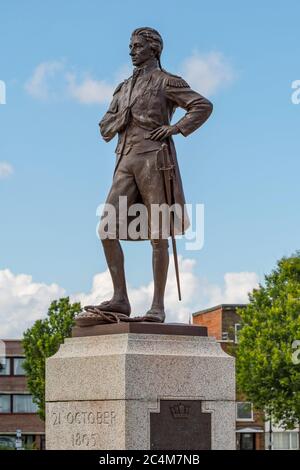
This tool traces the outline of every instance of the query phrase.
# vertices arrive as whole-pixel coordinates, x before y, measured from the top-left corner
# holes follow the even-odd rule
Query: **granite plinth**
[[[126,324],[127,332],[115,330],[118,325],[106,325],[94,327],[98,332],[78,332],[78,327],[72,331],[75,337],[65,340],[56,354],[46,361],[46,449],[150,449],[158,448],[160,437],[153,434],[150,417],[164,409],[165,416],[169,416],[170,424],[177,436],[176,449],[189,449],[192,441],[198,448],[235,449],[235,381],[234,358],[226,354],[214,338],[203,336],[206,332],[191,325],[151,325]],[[192,421],[191,405],[198,407],[200,415],[210,413],[210,420],[202,419],[206,426],[210,423],[210,437],[204,441],[201,437],[204,431],[199,428],[197,436]],[[164,405],[172,403],[166,412]],[[109,332],[108,326],[115,329],[113,333]],[[91,336],[79,336],[86,333]]]

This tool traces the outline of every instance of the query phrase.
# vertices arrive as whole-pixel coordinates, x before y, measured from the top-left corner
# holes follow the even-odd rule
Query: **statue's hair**
[[[153,50],[158,61],[160,68],[162,69],[160,61],[160,57],[163,49],[163,40],[159,32],[153,28],[147,27],[136,28],[132,33],[132,36],[139,35],[145,38],[150,43],[151,47]]]

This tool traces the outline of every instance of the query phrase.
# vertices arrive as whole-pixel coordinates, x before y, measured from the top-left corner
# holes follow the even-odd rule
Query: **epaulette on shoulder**
[[[116,88],[113,94],[114,95],[120,90],[123,85],[125,81],[124,81],[120,83]]]
[[[173,74],[168,73],[170,72],[165,72],[166,74],[166,84],[172,87],[185,88],[189,88],[189,86],[187,82],[181,77]]]

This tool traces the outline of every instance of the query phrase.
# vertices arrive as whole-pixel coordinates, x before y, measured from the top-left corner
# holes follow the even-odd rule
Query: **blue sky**
[[[300,185],[299,138],[300,107],[291,103],[291,83],[300,77],[298,56],[300,4],[296,1],[279,2],[199,1],[119,1],[71,0],[44,2],[33,0],[0,0],[1,14],[0,51],[0,79],[6,83],[6,105],[0,105],[0,270],[32,276],[34,282],[49,285],[55,283],[69,293],[89,291],[94,276],[106,270],[104,257],[95,234],[97,220],[95,214],[97,205],[104,201],[110,186],[114,164],[114,142],[107,144],[99,138],[98,123],[107,108],[107,96],[130,65],[128,43],[131,31],[138,26],[152,26],[160,31],[164,39],[163,66],[171,72],[191,77],[193,87],[210,98],[214,104],[214,113],[204,127],[187,138],[175,136],[187,202],[205,204],[205,244],[201,251],[186,252],[184,242],[178,242],[181,256],[193,261],[193,273],[204,282],[216,286],[223,286],[225,273],[255,273],[259,279],[274,266],[277,259],[298,249],[300,228],[299,213]],[[151,255],[149,243],[124,244],[128,280],[135,290],[151,281]],[[12,175],[1,171],[1,162],[10,165]],[[204,306],[202,298],[192,304]]]

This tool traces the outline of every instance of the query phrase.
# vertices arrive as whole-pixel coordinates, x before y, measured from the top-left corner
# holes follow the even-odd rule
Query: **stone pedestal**
[[[74,337],[66,340],[57,353],[46,361],[46,449],[103,449],[107,450],[162,449],[172,450],[235,449],[235,382],[234,359],[223,351],[215,339],[205,336],[205,328],[186,325],[143,324],[106,325],[88,328],[74,328]]]

